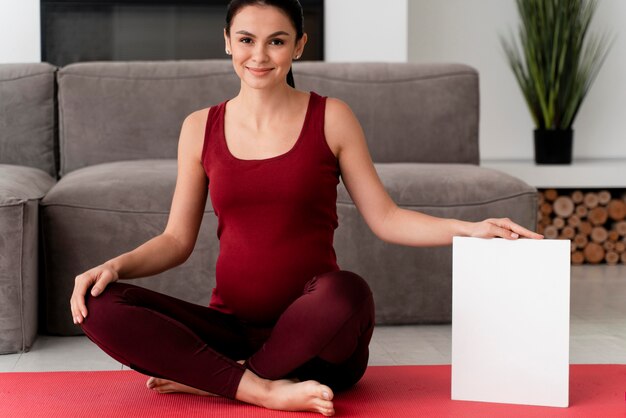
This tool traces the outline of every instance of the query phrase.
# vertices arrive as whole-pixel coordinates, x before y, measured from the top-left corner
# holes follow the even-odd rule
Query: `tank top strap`
[[[310,91],[312,97],[310,118],[306,127],[309,145],[314,147],[316,153],[324,158],[323,160],[338,166],[338,161],[327,142],[324,129],[325,121],[325,113],[327,98],[327,96],[322,96],[313,91]]]
[[[312,95],[310,104],[311,108],[309,111],[310,113],[308,123],[305,127],[307,134],[311,134],[318,135],[321,131],[323,134],[324,120],[324,115],[326,98],[325,96],[321,96],[314,91],[310,91],[311,97]]]
[[[225,106],[227,101],[223,101],[217,105],[211,106],[208,112],[204,135],[203,148],[202,147],[201,161],[204,166],[211,143],[209,142],[214,142],[218,140],[217,134],[223,131],[223,117]],[[216,144],[212,144],[213,148]]]

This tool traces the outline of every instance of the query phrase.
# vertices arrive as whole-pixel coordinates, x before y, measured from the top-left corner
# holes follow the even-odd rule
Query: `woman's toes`
[[[320,413],[326,416],[333,416],[335,412],[333,407],[329,408],[321,407],[318,409]]]
[[[332,391],[328,386],[324,385],[320,385],[319,392],[319,397],[323,399],[328,401],[332,400],[334,395]]]
[[[151,389],[155,387],[156,385],[156,378],[152,377],[150,377],[147,381],[146,383],[147,387]]]
[[[320,401],[316,402],[316,407],[319,412],[325,415],[330,415],[334,414],[334,408],[332,402],[328,401]]]

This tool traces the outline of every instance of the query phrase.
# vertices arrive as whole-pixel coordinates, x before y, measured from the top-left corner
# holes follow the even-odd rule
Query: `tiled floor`
[[[570,345],[570,363],[611,363],[626,364],[626,265],[613,266],[572,266]],[[451,325],[423,325],[419,326],[380,326],[376,328],[370,347],[370,365],[421,364],[451,364]],[[90,370],[117,370],[126,368],[103,352],[84,336],[70,337],[39,336],[31,350],[27,353],[0,355],[0,372],[17,371]]]

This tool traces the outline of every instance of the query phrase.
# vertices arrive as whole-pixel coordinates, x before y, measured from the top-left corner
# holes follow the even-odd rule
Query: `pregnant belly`
[[[256,258],[253,263],[250,258],[238,256],[230,258],[228,254],[220,253],[216,267],[216,286],[221,300],[237,317],[254,324],[273,324],[287,308],[294,301],[303,294],[305,284],[316,275],[339,269],[335,263],[323,262],[319,260],[311,260],[304,257],[275,259],[266,257]]]

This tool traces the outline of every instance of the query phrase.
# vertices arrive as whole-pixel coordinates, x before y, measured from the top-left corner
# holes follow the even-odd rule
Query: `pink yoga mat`
[[[450,400],[450,365],[436,366],[370,366],[361,381],[353,388],[335,396],[336,417],[394,418],[403,417],[525,417],[599,417],[606,418],[626,416],[626,365],[572,365],[570,369],[570,408],[559,408],[498,404]],[[207,417],[241,418],[252,417],[310,417],[323,415],[311,413],[274,411],[218,397],[204,397],[186,394],[159,394],[145,387],[147,377],[135,371],[96,371],[92,372],[24,372],[0,373],[0,417]]]

